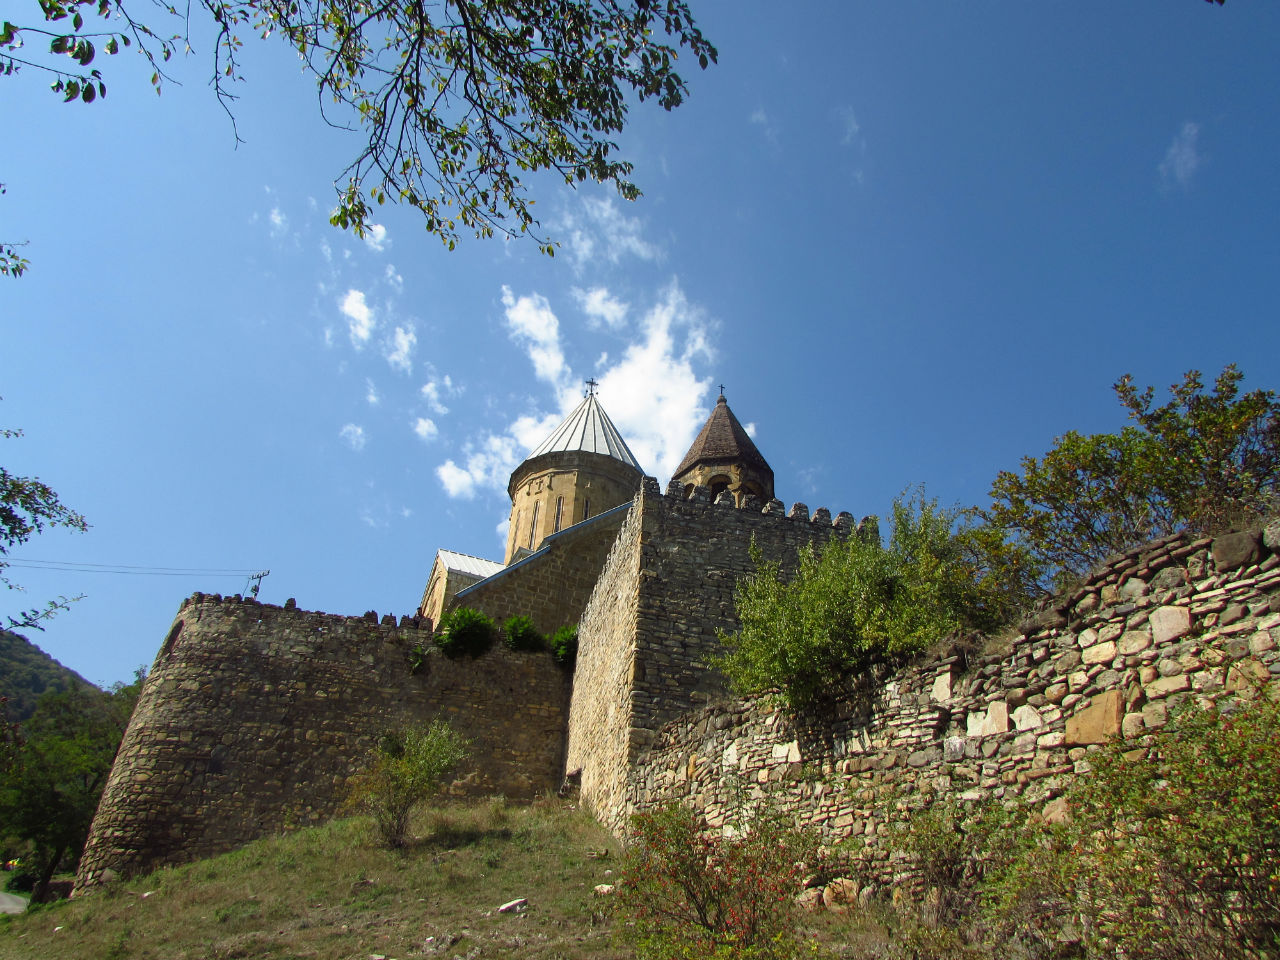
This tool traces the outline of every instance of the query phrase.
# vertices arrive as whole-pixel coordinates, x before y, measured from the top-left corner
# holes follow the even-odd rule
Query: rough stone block
[[[967,720],[967,731],[969,737],[980,737],[1006,733],[1009,728],[1009,722],[1007,704],[1001,700],[991,703],[986,713],[970,713]]]
[[[952,679],[950,670],[949,669],[937,675],[933,683],[930,694],[933,701],[939,703],[943,703],[950,700],[952,696]]]
[[[1162,677],[1146,685],[1145,690],[1148,699],[1159,699],[1174,693],[1182,692],[1190,689],[1190,679],[1185,674]]]
[[[1065,742],[1069,745],[1101,744],[1120,733],[1123,703],[1120,691],[1110,690],[1092,697],[1088,705],[1067,719]]]
[[[1159,645],[1180,638],[1191,631],[1191,617],[1189,608],[1184,606],[1163,606],[1151,612],[1150,623],[1155,644]]]
[[[1258,535],[1252,532],[1228,533],[1213,540],[1212,555],[1217,571],[1221,573],[1232,571],[1257,562],[1261,559],[1261,545]]]
[[[1143,629],[1124,632],[1117,643],[1117,649],[1120,654],[1128,656],[1141,652],[1152,645],[1152,634],[1148,631]]]
[[[1026,731],[1037,729],[1044,724],[1040,713],[1034,708],[1025,704],[1014,710],[1011,718],[1017,730]]]
[[[1117,650],[1117,644],[1113,641],[1096,644],[1082,651],[1082,662],[1087,665],[1109,663],[1115,658]]]

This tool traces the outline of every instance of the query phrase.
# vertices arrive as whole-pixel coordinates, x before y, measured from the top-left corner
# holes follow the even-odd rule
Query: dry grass
[[[555,801],[519,806],[492,802],[429,808],[415,823],[416,842],[401,852],[380,848],[370,822],[356,818],[260,841],[232,853],[119,884],[88,897],[40,908],[0,922],[0,960],[54,957],[64,960],[227,960],[234,958],[311,958],[318,960],[363,960],[375,956],[405,960],[422,957],[461,958],[519,957],[534,960],[620,960],[630,952],[614,943],[604,903],[592,896],[594,884],[608,882],[618,851],[614,842],[589,816]],[[523,913],[498,914],[500,904],[524,896],[530,903]]]

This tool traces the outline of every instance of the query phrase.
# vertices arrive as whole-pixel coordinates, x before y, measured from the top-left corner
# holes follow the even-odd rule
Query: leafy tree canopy
[[[791,708],[804,709],[838,694],[850,678],[876,663],[919,653],[959,628],[994,626],[1005,618],[1014,599],[982,568],[980,545],[955,509],[942,509],[919,489],[893,503],[888,546],[873,534],[830,543],[820,552],[810,547],[801,550],[794,576],[787,576],[781,564],[753,553],[758,572],[739,581],[735,599],[741,626],[737,633],[720,635],[728,651],[718,664],[741,694],[775,690]]]
[[[216,32],[212,83],[223,106],[235,99],[242,35],[277,36],[293,50],[316,81],[323,116],[336,126],[360,129],[368,140],[337,183],[338,203],[331,222],[360,234],[372,224],[372,207],[391,199],[420,209],[428,229],[452,249],[463,230],[479,236],[517,236],[537,229],[525,178],[549,170],[570,185],[587,179],[612,183],[625,199],[639,197],[630,162],[618,157],[612,137],[624,128],[630,99],[654,99],[668,111],[681,103],[689,91],[675,64],[683,50],[704,70],[718,55],[694,23],[686,0],[440,0],[431,4],[397,0],[372,5],[364,0],[203,0],[194,8],[211,18]],[[193,15],[156,0],[164,18],[175,17],[178,33],[171,36],[137,18],[128,0],[37,0],[39,10],[25,23],[0,22],[0,77],[26,70],[47,73],[54,93],[67,102],[91,103],[107,94],[101,60],[133,47],[147,60],[157,92],[172,54],[189,50]],[[23,264],[6,248],[3,261],[16,273]],[[540,249],[550,254],[555,247],[539,236]]]
[[[5,558],[13,547],[26,543],[31,537],[49,527],[63,526],[82,531],[87,529],[87,523],[81,515],[62,504],[53,489],[35,477],[16,476],[0,466],[0,585],[9,589],[21,589],[6,576],[7,565]],[[39,621],[60,609],[64,609],[70,601],[63,597],[48,603],[44,610],[34,609],[22,612],[17,617],[7,616],[9,626],[14,629],[40,628]],[[0,429],[0,439],[21,437],[21,431]]]
[[[1207,394],[1199,371],[1193,370],[1171,388],[1171,400],[1157,407],[1153,388],[1138,389],[1127,374],[1113,388],[1134,423],[1113,434],[1066,433],[1043,458],[1023,457],[1020,472],[1000,471],[991,489],[991,506],[976,513],[997,532],[1007,536],[1006,553],[1021,554],[1029,579],[1043,590],[1084,573],[1109,556],[1155,538],[1187,528],[1211,531],[1258,515],[1275,506],[1280,476],[1280,405],[1273,390],[1255,390],[1241,394],[1242,373],[1232,363],[1219,376]]]
[[[144,680],[141,668],[132,684],[118,684],[109,691],[77,687],[42,695],[31,718],[19,727],[6,724],[6,748],[0,755],[0,840],[16,840],[27,844],[39,871],[36,900],[59,867],[73,868],[85,841],[100,795]]]

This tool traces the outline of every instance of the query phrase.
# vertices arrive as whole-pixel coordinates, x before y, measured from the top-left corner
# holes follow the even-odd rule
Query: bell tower
[[[695,486],[709,486],[713,498],[726,489],[733,497],[736,505],[741,506],[747,496],[753,495],[766,502],[774,497],[774,473],[729,407],[722,388],[715,407],[673,476],[673,480],[684,484],[686,497]]]

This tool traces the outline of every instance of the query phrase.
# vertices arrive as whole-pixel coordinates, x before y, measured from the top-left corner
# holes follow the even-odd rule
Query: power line
[[[174,576],[253,577],[256,572],[248,568],[182,568],[103,564],[18,558],[0,561],[5,565],[22,568],[50,570],[62,572],[93,573],[106,573],[120,575],[151,576]]]

